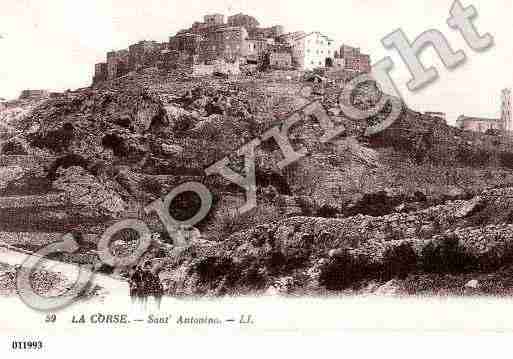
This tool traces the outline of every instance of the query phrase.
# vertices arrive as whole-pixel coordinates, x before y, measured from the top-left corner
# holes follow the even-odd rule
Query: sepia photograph
[[[180,333],[309,332],[513,332],[513,202],[513,119],[512,115],[513,59],[512,0],[364,0],[324,0],[319,2],[226,0],[153,0],[139,1],[2,0],[0,19],[0,309],[6,324],[0,324],[9,352],[46,352],[50,338],[89,332],[131,336]]]

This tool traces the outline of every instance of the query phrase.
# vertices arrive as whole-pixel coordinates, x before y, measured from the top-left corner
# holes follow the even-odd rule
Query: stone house
[[[113,79],[122,76],[129,72],[129,51],[125,49],[124,50],[114,51],[107,53],[107,79]]]
[[[141,41],[137,43],[129,46],[129,67],[128,65],[130,71],[150,66],[155,65],[160,55],[161,49],[161,44],[155,41]]]
[[[205,15],[204,18],[204,23],[208,26],[223,25],[224,23],[224,15],[220,14],[212,14],[210,15]]]
[[[186,33],[183,33],[170,37],[169,42],[169,50],[186,52],[190,54],[195,54],[199,53],[200,49],[200,43],[203,38],[201,35],[195,33],[190,32]]]
[[[290,45],[284,44],[276,44],[270,46],[268,54],[269,67],[273,69],[290,69],[293,67],[292,60],[292,49]]]
[[[238,27],[222,27],[211,32],[206,35],[199,45],[199,59],[201,62],[210,61],[217,59],[224,59],[231,62],[237,58],[245,58],[249,52],[248,39],[248,33],[244,27],[236,26]]]
[[[103,63],[99,63],[95,64],[95,71],[93,79],[93,83],[95,84],[99,82],[107,80],[108,70],[107,63],[101,62]]]
[[[341,45],[339,54],[340,58],[344,59],[345,69],[349,71],[359,72],[363,73],[367,73],[371,72],[371,61],[370,56],[366,54],[362,54],[359,48],[352,47],[347,45]]]

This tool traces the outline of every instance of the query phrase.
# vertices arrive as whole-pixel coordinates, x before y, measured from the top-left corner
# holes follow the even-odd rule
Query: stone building
[[[246,59],[247,63],[257,64],[262,62],[269,51],[270,46],[274,45],[275,43],[274,39],[249,39],[247,44],[248,48],[247,58]]]
[[[259,20],[249,15],[240,13],[228,17],[226,24],[224,14],[206,14],[202,21],[196,21],[187,29],[180,30],[165,43],[160,43],[153,41],[143,41],[130,45],[128,49],[107,53],[107,61],[95,64],[94,83],[122,76],[128,72],[155,66],[161,69],[183,68],[187,66],[202,65],[213,65],[218,60],[223,60],[228,69],[233,63],[248,64],[261,64],[268,61],[271,68],[295,68],[301,70],[311,70],[321,67],[329,67],[337,69],[364,72],[370,71],[370,56],[361,53],[358,48],[343,46],[338,53],[333,40],[318,32],[305,33],[303,31],[285,34],[283,26],[260,27]]]
[[[259,22],[252,16],[240,13],[235,15],[231,16],[228,17],[227,24],[229,26],[237,26],[244,27],[248,32],[248,33],[257,28],[260,26]]]
[[[107,63],[101,62],[103,63],[99,63],[95,64],[95,73],[93,79],[93,83],[95,84],[99,82],[107,80],[108,74],[108,68]]]
[[[124,50],[114,51],[107,53],[107,78],[110,80],[124,75],[129,72],[129,51],[125,49]]]
[[[286,44],[275,44],[269,46],[268,54],[269,58],[268,59],[269,67],[273,69],[291,69],[293,65],[292,62],[292,49],[290,45]]]
[[[283,26],[279,25],[278,25],[266,28],[254,28],[250,30],[249,31],[249,35],[251,39],[276,39],[284,34],[284,30]]]
[[[204,18],[204,23],[208,26],[223,25],[224,23],[224,15],[220,14],[213,14],[211,15],[205,15]]]
[[[341,70],[345,69],[345,59],[340,57],[336,54],[333,60],[332,66],[333,68],[338,70],[343,69]]]
[[[497,119],[469,117],[463,115],[458,117],[457,122],[457,126],[462,129],[477,132],[485,132],[489,130],[497,130],[504,134],[511,136],[513,133],[513,127],[511,111],[512,107],[511,102],[511,89],[503,89],[501,95],[501,118]]]
[[[170,37],[169,42],[169,48],[170,50],[186,52],[190,54],[195,54],[199,53],[200,47],[200,43],[203,38],[201,35],[190,32],[186,32],[188,33],[183,33]]]
[[[503,131],[503,125],[501,119],[480,118],[474,117],[468,117],[463,115],[458,117],[457,122],[457,126],[461,129],[476,132],[486,133],[489,130],[494,130]]]
[[[347,45],[342,45],[340,48],[339,57],[344,59],[345,69],[350,71],[367,73],[371,71],[371,64],[370,55],[362,54],[359,48],[352,47]]]
[[[161,49],[161,44],[155,41],[141,41],[137,43],[129,46],[129,63],[128,67],[130,71],[137,70],[142,68],[151,66],[156,64],[160,55]]]
[[[233,61],[237,58],[241,58],[246,57],[249,52],[248,37],[248,33],[244,27],[237,26],[235,27],[223,27],[210,32],[203,38],[199,44],[199,49],[198,58],[200,62],[211,61],[217,59],[224,59],[228,61]]]

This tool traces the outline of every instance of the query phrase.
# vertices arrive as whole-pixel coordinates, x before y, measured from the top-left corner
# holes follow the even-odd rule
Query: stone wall
[[[229,75],[235,75],[240,74],[240,63],[238,60],[234,62],[227,62],[223,60],[216,60],[211,63],[207,64],[204,63],[200,64],[194,64],[192,71],[193,76],[206,76],[211,75],[217,72]]]

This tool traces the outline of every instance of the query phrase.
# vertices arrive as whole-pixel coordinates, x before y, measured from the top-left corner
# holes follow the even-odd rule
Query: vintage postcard
[[[89,0],[2,0],[0,18],[0,325],[1,351],[26,353],[51,352],[60,340],[77,349],[79,335],[94,335],[100,348],[112,337],[125,337],[125,350],[157,337],[172,339],[180,334],[226,336],[247,334],[300,333],[316,335],[340,333],[513,333],[513,202],[513,120],[512,116],[513,56],[512,0],[322,0],[318,2],[217,0]]]

